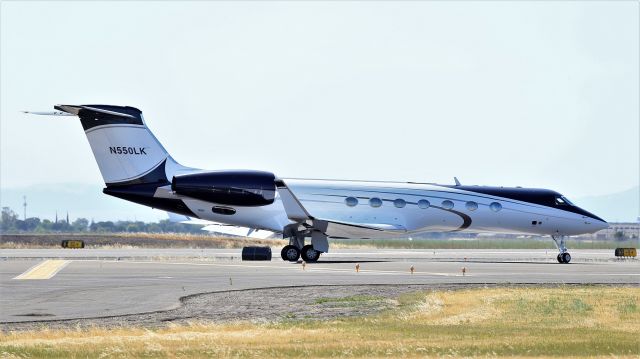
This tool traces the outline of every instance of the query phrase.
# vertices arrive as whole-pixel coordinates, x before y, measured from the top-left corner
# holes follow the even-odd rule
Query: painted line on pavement
[[[32,267],[23,273],[13,278],[13,279],[18,280],[38,280],[49,279],[53,277],[61,270],[68,265],[72,261],[66,260],[46,260]]]

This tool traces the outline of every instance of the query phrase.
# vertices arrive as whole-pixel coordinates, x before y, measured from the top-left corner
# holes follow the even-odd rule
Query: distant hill
[[[599,196],[594,196],[572,199],[575,204],[601,217],[609,222],[636,222],[640,216],[640,185],[628,190],[611,194]]]

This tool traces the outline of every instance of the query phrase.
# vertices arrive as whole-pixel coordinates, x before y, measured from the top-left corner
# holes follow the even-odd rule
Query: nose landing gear
[[[567,252],[563,253],[558,254],[557,259],[559,263],[567,264],[568,263],[571,261],[571,255]]]
[[[557,255],[557,259],[559,263],[564,264],[568,264],[571,260],[571,256],[568,252],[567,247],[566,249],[565,242],[566,236],[562,235],[552,235],[552,240],[553,238],[554,242],[560,253]]]

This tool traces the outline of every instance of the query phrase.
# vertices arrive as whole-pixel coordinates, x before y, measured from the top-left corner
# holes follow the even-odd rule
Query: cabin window
[[[475,211],[478,207],[478,204],[476,202],[472,201],[468,201],[466,204],[466,206],[467,210],[471,211]]]
[[[357,205],[358,204],[358,200],[354,197],[347,197],[345,200],[345,204],[350,207],[353,207]]]
[[[452,209],[454,207],[454,203],[453,202],[449,200],[446,200],[442,202],[442,207],[446,209]]]
[[[422,199],[417,202],[418,207],[422,209],[426,209],[430,207],[430,203],[429,201],[425,199]]]
[[[394,206],[398,208],[402,208],[406,206],[406,201],[402,199],[396,199],[394,202]]]
[[[369,200],[369,203],[371,207],[377,208],[382,206],[382,200],[379,198],[374,197]]]
[[[497,212],[501,210],[502,209],[502,205],[500,203],[496,202],[492,202],[490,205],[490,209],[495,212]]]

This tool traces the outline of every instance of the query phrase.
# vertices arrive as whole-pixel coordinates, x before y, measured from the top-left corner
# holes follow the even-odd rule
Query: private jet
[[[184,166],[175,161],[145,124],[141,110],[133,107],[106,105],[56,105],[53,112],[25,112],[39,115],[78,116],[105,183],[103,193],[139,204],[201,220],[276,233],[290,242],[281,249],[282,260],[315,262],[329,250],[329,239],[367,238],[372,239],[405,237],[423,233],[444,232],[502,233],[551,236],[558,249],[557,262],[566,264],[572,260],[564,242],[568,236],[590,233],[609,227],[606,221],[574,204],[560,193],[546,189],[462,185],[456,178],[454,185],[411,182],[391,182],[284,178],[270,172],[251,170],[204,170]]]

